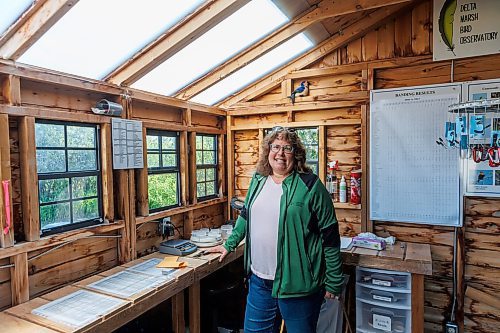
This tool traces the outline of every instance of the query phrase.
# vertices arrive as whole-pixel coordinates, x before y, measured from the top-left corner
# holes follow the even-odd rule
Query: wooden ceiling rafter
[[[175,97],[187,100],[207,89],[218,82],[289,39],[305,30],[313,24],[328,18],[339,16],[395,4],[407,2],[412,0],[363,0],[336,2],[329,0],[324,0],[319,3],[308,10],[299,15],[293,20],[279,29],[212,70],[202,77],[180,90]]]
[[[39,0],[34,2],[32,6],[13,24],[9,28],[0,38],[0,57],[7,59],[16,60],[25,52],[66,13],[79,1],[77,0]]]
[[[105,77],[104,80],[111,82],[118,85],[129,85],[137,81],[159,65],[216,25],[235,12],[251,0],[209,0],[191,14],[187,16],[181,21],[172,27],[153,42]]]
[[[217,106],[227,108],[241,101],[248,101],[259,96],[280,84],[289,73],[303,69],[335,50],[360,37],[369,31],[377,28],[402,11],[412,7],[421,0],[412,0],[414,1],[396,4],[379,8],[368,14],[358,21],[345,28],[344,30],[331,37],[315,47],[315,48],[286,65],[277,69],[255,83],[248,86],[243,90],[230,96],[217,104]]]

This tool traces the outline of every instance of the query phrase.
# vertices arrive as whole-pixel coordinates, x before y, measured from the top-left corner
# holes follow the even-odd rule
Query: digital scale
[[[182,256],[190,254],[197,250],[197,246],[189,241],[181,239],[175,239],[173,240],[168,240],[160,243],[159,250],[160,253],[174,255],[178,256]]]

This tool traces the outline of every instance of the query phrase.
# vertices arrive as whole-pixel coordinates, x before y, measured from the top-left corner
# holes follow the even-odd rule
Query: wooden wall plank
[[[22,186],[21,188],[22,198],[22,212],[25,237],[26,241],[34,241],[40,239],[40,225],[38,205],[39,201],[38,194],[38,185],[37,172],[36,157],[35,130],[35,119],[32,117],[22,117],[19,122],[19,140],[20,162]]]
[[[101,146],[102,184],[103,210],[104,218],[109,221],[114,221],[114,195],[113,184],[112,147],[111,126],[108,122],[108,124],[101,124]]]
[[[11,298],[12,296],[11,305],[17,305],[29,301],[29,291],[28,272],[28,268],[27,253],[22,253],[17,255],[10,258],[10,263],[14,265],[14,266],[10,268],[11,278]]]
[[[429,54],[430,52],[430,46],[432,39],[431,31],[432,21],[432,3],[429,1],[423,1],[414,8],[412,12],[412,52],[414,55]]]
[[[4,114],[0,114],[0,247],[4,248],[14,246],[14,224],[12,208],[12,195],[11,172],[10,149],[9,122],[9,117]],[[7,199],[3,186],[3,181],[8,182],[9,197]],[[10,206],[9,215],[7,213],[6,205]],[[8,200],[8,204],[4,202]],[[8,233],[4,233],[6,229]]]
[[[143,127],[143,131],[142,135],[143,139],[143,161],[144,165],[143,168],[137,169],[135,171],[135,181],[137,185],[136,190],[136,195],[137,215],[142,216],[148,216],[149,212],[148,179],[148,172],[147,149],[147,128]],[[184,159],[181,159],[181,167],[183,162]],[[182,151],[182,139],[181,141],[181,153]]]

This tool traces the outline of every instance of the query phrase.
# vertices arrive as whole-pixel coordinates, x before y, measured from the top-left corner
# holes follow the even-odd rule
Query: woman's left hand
[[[327,291],[326,291],[325,295],[325,299],[333,299],[340,300],[340,297],[334,294]]]

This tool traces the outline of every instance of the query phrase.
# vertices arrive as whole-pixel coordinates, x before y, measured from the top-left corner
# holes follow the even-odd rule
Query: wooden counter
[[[184,312],[184,289],[188,287],[189,295],[189,328],[191,333],[197,333],[201,332],[200,321],[200,280],[243,255],[244,247],[242,242],[235,252],[229,253],[223,262],[218,261],[220,254],[210,254],[199,256],[200,250],[188,256],[179,258],[179,261],[187,261],[188,267],[176,270],[173,280],[130,298],[119,298],[126,302],[123,306],[84,327],[77,329],[47,320],[31,313],[33,309],[78,290],[90,290],[89,284],[118,272],[143,261],[153,258],[165,258],[165,254],[155,253],[114,268],[9,309],[0,314],[0,320],[3,328],[7,328],[7,332],[21,333],[26,332],[110,332],[122,326],[167,299],[172,298],[172,312],[173,328],[175,332],[180,333],[185,331]],[[379,251],[356,248],[342,251],[344,263],[350,265],[356,265],[373,268],[412,272],[412,332],[423,332],[423,296],[424,289],[423,276],[432,274],[432,264],[429,244],[397,243],[383,251]],[[93,292],[101,293],[93,288]]]

